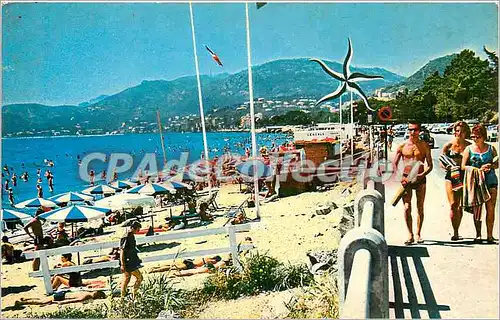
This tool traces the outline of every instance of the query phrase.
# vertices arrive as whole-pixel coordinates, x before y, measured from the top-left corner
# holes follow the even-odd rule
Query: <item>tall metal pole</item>
[[[343,134],[345,130],[344,130],[342,118],[342,95],[340,95],[339,100],[340,119],[340,133],[341,131],[340,140],[340,170],[342,170],[343,166]]]
[[[203,141],[204,145],[204,150],[205,160],[208,162],[209,158],[207,141],[206,134],[205,122],[203,106],[202,94],[201,85],[200,75],[198,61],[197,51],[194,22],[193,12],[192,8],[192,4],[193,3],[189,2],[190,14],[191,27],[192,33],[193,47],[195,62],[198,90],[199,105],[201,120]],[[208,164],[209,168],[208,167],[209,172],[208,177],[209,194],[211,194],[211,190],[212,188],[210,176],[211,174],[210,165]]]
[[[160,115],[159,111],[157,109],[157,119],[160,135],[162,151],[163,151],[164,165],[165,166],[167,162],[166,155],[165,147],[164,143],[163,130],[161,122]]]
[[[351,123],[350,133],[351,139],[351,164],[353,163],[354,157],[353,159],[354,149],[354,127],[353,108],[353,93],[351,90],[350,95],[350,100],[351,98],[350,105]]]
[[[255,129],[255,119],[254,108],[253,87],[252,75],[251,60],[251,55],[250,32],[248,2],[245,2],[246,24],[247,57],[248,71],[249,92],[251,124],[252,153],[253,161],[253,171],[254,183],[255,199],[256,213],[257,219],[260,219],[259,191],[259,186],[258,182],[256,161],[257,157],[257,147]]]

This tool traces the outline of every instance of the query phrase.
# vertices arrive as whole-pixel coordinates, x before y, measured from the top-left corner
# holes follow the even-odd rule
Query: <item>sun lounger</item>
[[[216,190],[212,190],[212,194],[208,196],[204,197],[199,200],[201,202],[206,202],[208,205],[209,210],[211,208],[215,211],[219,210],[219,207],[216,201],[216,198],[218,194],[219,190],[218,189]]]
[[[207,190],[197,191],[196,190],[195,196],[198,197],[204,197],[209,196],[210,192],[209,189],[205,189]],[[212,194],[214,192],[219,192],[220,188],[212,188],[211,190]]]
[[[165,220],[170,221],[177,221],[175,222],[181,221],[185,222],[186,225],[188,221],[199,220],[201,220],[201,217],[199,213],[186,213],[186,214],[175,216],[166,217]]]
[[[240,211],[246,218],[246,213],[244,209],[244,207],[248,202],[249,199],[247,198],[238,206],[229,208],[229,209],[226,213],[226,217],[231,218],[233,218],[237,216]]]

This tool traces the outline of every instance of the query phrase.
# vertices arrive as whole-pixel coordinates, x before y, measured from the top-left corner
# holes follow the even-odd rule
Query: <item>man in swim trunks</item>
[[[411,204],[412,194],[412,190],[415,190],[417,202],[417,222],[416,239],[417,243],[422,243],[421,232],[424,219],[424,204],[426,189],[426,180],[425,176],[432,171],[433,165],[430,148],[426,142],[419,139],[420,127],[420,123],[414,122],[409,122],[408,129],[409,135],[409,139],[398,147],[395,157],[394,163],[396,168],[402,158],[405,166],[412,166],[421,164],[415,181],[410,181],[408,190],[404,195],[402,199],[404,204],[404,212],[406,224],[409,233],[409,237],[405,242],[406,246],[415,242],[412,224]],[[424,163],[427,167],[424,170]]]
[[[39,218],[40,213],[43,213],[43,210],[37,210],[33,219],[27,224],[24,227],[25,232],[34,240],[35,250],[43,249],[43,233],[42,224]],[[40,261],[39,257],[33,260],[33,271],[39,270]],[[29,231],[31,228],[31,232]]]
[[[15,306],[18,307],[25,305],[40,305],[42,306],[52,304],[57,304],[61,305],[70,303],[74,303],[83,302],[89,300],[103,299],[106,298],[106,294],[102,291],[86,292],[72,292],[68,293],[64,292],[58,292],[52,296],[45,298],[25,298],[23,297],[19,300],[15,301]]]

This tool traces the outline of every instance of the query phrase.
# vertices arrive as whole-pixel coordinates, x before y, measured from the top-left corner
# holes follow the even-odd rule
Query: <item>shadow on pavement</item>
[[[430,282],[425,271],[421,258],[430,256],[426,247],[414,246],[389,246],[389,255],[391,270],[394,292],[394,302],[389,302],[389,307],[394,309],[396,318],[405,318],[404,310],[409,309],[411,314],[411,318],[416,319],[421,319],[420,310],[427,311],[429,319],[441,319],[440,311],[447,311],[451,308],[447,305],[438,305],[433,293]],[[425,304],[419,304],[416,291],[419,284],[423,293]],[[402,280],[407,290],[408,303],[403,302],[403,293]],[[410,268],[410,263],[413,263],[418,279],[412,279]],[[398,260],[401,266],[402,276],[399,271]]]
[[[425,242],[424,242],[426,246],[433,246],[437,245],[442,246],[456,247],[467,248],[474,248],[475,243],[474,242],[472,238],[466,238],[456,241],[447,240],[447,241],[438,240],[426,239]]]

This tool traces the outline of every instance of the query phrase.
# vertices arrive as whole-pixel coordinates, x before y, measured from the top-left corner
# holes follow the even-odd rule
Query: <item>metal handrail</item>
[[[381,193],[377,191],[376,183],[369,179],[364,188],[355,200],[356,223],[357,227],[349,231],[342,240],[339,249],[339,283],[341,307],[340,318],[352,318],[356,319],[369,318],[383,318],[388,317],[388,275],[387,244],[383,235],[384,231],[383,223],[384,199]]]
[[[366,249],[360,249],[356,251],[353,262],[348,290],[347,290],[345,302],[342,309],[342,313],[346,316],[341,318],[362,319],[369,318],[370,312],[370,297],[369,297],[371,285],[371,278],[370,280],[372,259],[371,253]]]

